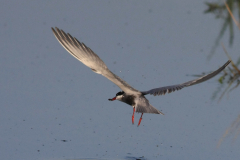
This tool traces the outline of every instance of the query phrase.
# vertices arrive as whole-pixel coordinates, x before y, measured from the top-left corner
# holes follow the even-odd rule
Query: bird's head
[[[109,101],[120,100],[123,98],[124,94],[124,93],[125,92],[121,91],[119,92],[118,92],[114,98],[110,99],[108,99]]]

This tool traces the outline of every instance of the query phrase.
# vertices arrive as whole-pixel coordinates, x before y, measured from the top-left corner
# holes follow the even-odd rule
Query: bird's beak
[[[110,101],[112,101],[116,100],[116,97],[115,97],[111,99],[107,99]]]

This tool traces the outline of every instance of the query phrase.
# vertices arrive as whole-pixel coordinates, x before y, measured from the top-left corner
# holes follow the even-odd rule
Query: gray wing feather
[[[231,62],[230,60],[228,61],[221,67],[217,70],[209,74],[194,80],[190,81],[180,84],[176,85],[168,86],[152,89],[151,90],[142,92],[143,95],[150,94],[155,96],[158,95],[165,95],[166,93],[170,93],[176,91],[174,90],[179,90],[185,87],[191,86],[199,83],[203,82],[212,78],[222,71],[223,69],[224,71],[225,67]]]
[[[111,72],[107,67],[104,62],[100,59],[98,55],[96,54],[89,48],[83,43],[79,42],[76,38],[72,37],[69,33],[67,34],[62,30],[61,30],[56,27],[54,28],[56,29],[52,28],[52,30],[56,38],[65,49],[73,56],[84,64],[90,68],[95,72],[104,76],[114,83],[126,93],[136,94],[140,94],[142,93],[133,88],[123,80],[116,75]]]
[[[136,107],[135,105],[136,112],[143,113],[149,113],[160,114],[164,115],[163,113],[158,110],[150,104],[149,105],[149,101],[144,97],[145,98],[141,97],[137,99],[136,102]]]

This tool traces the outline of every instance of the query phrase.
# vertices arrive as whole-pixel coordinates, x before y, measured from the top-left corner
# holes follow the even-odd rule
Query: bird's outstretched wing
[[[148,91],[143,91],[142,93],[143,95],[150,94],[155,96],[158,95],[165,95],[166,93],[170,93],[176,91],[174,90],[179,90],[185,87],[191,86],[205,81],[209,79],[210,79],[215,76],[223,70],[224,70],[227,65],[232,61],[228,60],[224,65],[217,70],[209,74],[194,80],[190,81],[180,84],[176,85],[168,86],[152,89]]]
[[[72,37],[69,33],[67,34],[62,30],[61,30],[56,27],[56,29],[52,28],[52,30],[55,36],[62,46],[73,56],[84,64],[90,68],[95,72],[104,76],[114,83],[121,89],[126,93],[131,94],[141,94],[140,92],[132,87],[123,80],[116,75],[111,72],[107,67],[104,62],[100,59],[98,55],[97,55],[89,48],[83,43],[79,42],[76,38]]]

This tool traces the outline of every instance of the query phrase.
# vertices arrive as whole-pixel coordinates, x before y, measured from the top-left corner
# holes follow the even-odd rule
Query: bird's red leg
[[[134,124],[134,119],[135,107],[133,107],[133,111],[132,120],[132,124]]]
[[[142,119],[143,113],[142,113],[140,118],[139,120],[138,127],[140,124]]]

